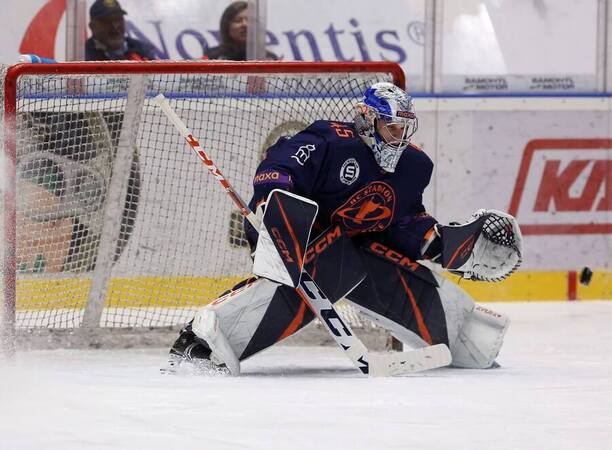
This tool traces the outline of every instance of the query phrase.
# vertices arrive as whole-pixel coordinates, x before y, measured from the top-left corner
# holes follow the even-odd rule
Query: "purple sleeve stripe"
[[[292,186],[291,176],[278,171],[264,171],[257,174],[254,178],[253,182],[254,186],[269,184],[282,184]]]

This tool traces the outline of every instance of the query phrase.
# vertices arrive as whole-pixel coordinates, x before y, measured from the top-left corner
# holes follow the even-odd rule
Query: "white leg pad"
[[[210,358],[212,362],[218,365],[225,364],[232,375],[236,376],[240,374],[240,363],[237,357],[220,327],[215,311],[205,306],[197,311],[193,321],[192,328],[193,332],[200,338],[206,341],[212,351]]]
[[[435,274],[439,284],[438,290],[445,312],[449,342],[449,346],[453,360],[452,365],[456,367],[469,368],[489,368],[494,362],[501,348],[504,336],[509,324],[508,317],[476,304],[468,294],[456,284],[442,276]]]
[[[471,314],[466,318],[461,329],[455,345],[451,346],[452,360],[452,365],[456,367],[481,369],[488,368],[492,366],[498,354],[502,344],[505,333],[509,325],[510,321],[508,317],[480,305],[476,305]]]
[[[439,283],[438,291],[444,309],[449,343],[449,347],[452,353],[456,342],[458,341],[459,335],[464,323],[471,315],[475,306],[473,299],[460,287],[450,280],[434,272],[434,275]]]

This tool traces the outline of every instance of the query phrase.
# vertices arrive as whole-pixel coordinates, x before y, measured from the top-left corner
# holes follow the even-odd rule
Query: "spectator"
[[[86,41],[86,54],[85,59],[89,61],[116,60],[126,60],[143,61],[156,59],[150,46],[138,40],[126,36],[124,15],[127,14],[116,0],[95,0],[90,9],[90,21],[89,26],[93,36]]]
[[[248,14],[246,1],[235,1],[228,6],[224,11],[221,17],[220,24],[220,45],[206,50],[203,58],[207,59],[228,60],[243,61],[247,60],[246,50],[247,38]],[[279,60],[278,56],[269,51],[266,51],[266,60]]]

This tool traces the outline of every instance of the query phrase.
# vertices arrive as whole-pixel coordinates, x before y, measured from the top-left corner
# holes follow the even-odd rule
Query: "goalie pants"
[[[491,366],[499,351],[508,322],[507,318],[486,308],[478,307],[464,291],[453,283],[379,243],[369,243],[356,248],[349,238],[342,237],[310,261],[306,267],[323,292],[334,302],[345,297],[363,314],[390,332],[398,339],[413,348],[442,343],[448,345],[453,356],[453,365],[461,367],[484,368]],[[313,320],[315,316],[306,303],[293,288],[261,278],[246,280],[206,307],[214,310],[219,321],[219,326],[239,360],[243,360],[294,334]]]

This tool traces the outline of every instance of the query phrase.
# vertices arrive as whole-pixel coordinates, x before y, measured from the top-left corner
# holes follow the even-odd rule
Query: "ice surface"
[[[612,302],[489,303],[491,308],[508,313],[513,321],[498,361],[503,368],[489,371],[444,369],[398,378],[360,378],[350,363],[335,347],[278,347],[256,356],[243,364],[244,376],[236,378],[159,375],[159,369],[165,362],[166,349],[131,350],[43,351],[20,353],[13,363],[2,362],[0,373],[0,449],[333,449],[612,449]]]

